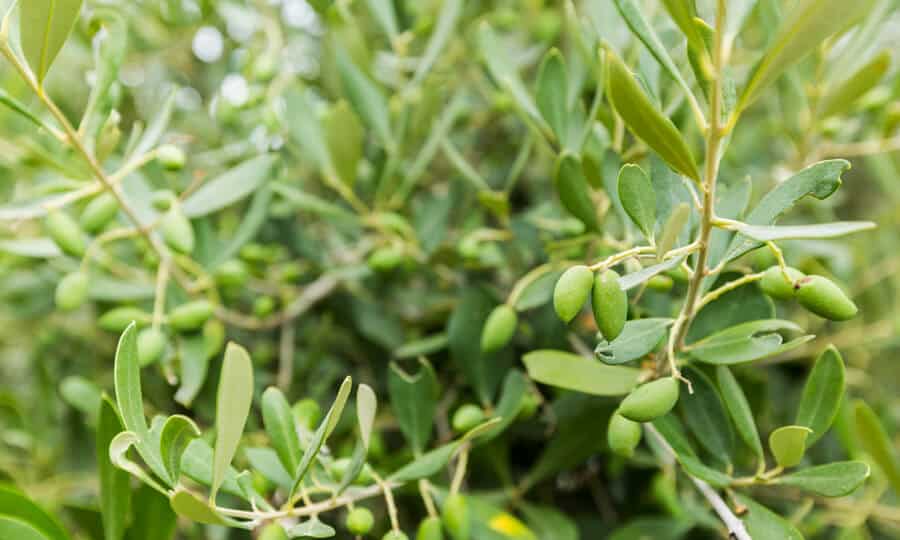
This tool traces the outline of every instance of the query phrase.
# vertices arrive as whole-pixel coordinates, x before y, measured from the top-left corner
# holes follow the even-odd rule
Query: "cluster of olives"
[[[797,269],[789,267],[772,266],[763,273],[760,285],[763,292],[774,299],[788,301],[796,299],[807,310],[824,318],[835,321],[842,321],[850,319],[857,315],[858,309],[854,303],[838,285],[823,276],[815,275],[806,275]]]

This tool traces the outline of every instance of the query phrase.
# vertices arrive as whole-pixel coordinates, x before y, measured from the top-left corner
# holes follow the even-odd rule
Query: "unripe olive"
[[[792,300],[796,295],[796,290],[795,285],[801,279],[805,277],[805,274],[795,268],[787,267],[783,271],[780,266],[772,266],[765,271],[760,282],[760,287],[765,294],[775,299],[782,300]]]
[[[137,338],[138,358],[140,367],[146,366],[155,362],[162,356],[167,344],[167,337],[158,329],[150,327],[140,331]]]
[[[156,152],[157,161],[167,170],[179,170],[184,167],[186,160],[185,152],[180,148],[174,145],[168,144],[159,147]]]
[[[314,430],[321,420],[322,416],[322,410],[319,404],[314,400],[310,398],[306,398],[296,402],[292,408],[293,415],[296,422],[309,431]]]
[[[84,303],[88,294],[89,281],[86,273],[79,271],[75,271],[63,277],[58,284],[55,293],[55,300],[57,307],[63,310],[68,311],[76,309]]]
[[[208,300],[196,300],[181,305],[173,309],[168,315],[168,322],[171,327],[178,331],[189,331],[198,329],[209,319],[213,312],[213,306]]]
[[[257,298],[254,302],[253,311],[257,317],[265,317],[272,313],[277,305],[275,299],[270,296],[265,295]]]
[[[608,427],[608,444],[610,448],[614,453],[624,457],[629,458],[633,455],[635,449],[641,440],[642,432],[640,424],[624,417],[620,414],[614,413],[610,419]]]
[[[153,192],[151,196],[151,203],[154,208],[159,211],[162,212],[169,210],[177,200],[177,196],[173,191],[166,189],[161,189]]]
[[[262,244],[256,243],[251,243],[242,247],[238,255],[245,261],[253,263],[263,263],[268,262],[268,250]]]
[[[345,524],[348,531],[355,535],[365,535],[371,530],[374,524],[374,517],[371,511],[366,508],[358,507],[350,511],[347,516]]]
[[[103,314],[98,320],[98,325],[103,329],[112,332],[122,332],[133,320],[139,324],[149,322],[151,318],[150,314],[138,308],[127,306],[112,309]]]
[[[661,292],[668,292],[674,287],[674,280],[666,275],[660,274],[655,276],[654,276],[647,281],[647,286],[649,289]]]
[[[64,253],[81,258],[85,253],[87,244],[83,232],[74,219],[62,210],[56,210],[49,213],[44,220],[44,228],[47,233]]]
[[[436,517],[432,516],[424,519],[419,525],[416,536],[416,540],[444,540],[441,520]]]
[[[522,398],[519,411],[517,418],[520,420],[527,420],[533,417],[537,412],[542,401],[540,396],[535,391],[528,391]]]
[[[800,280],[797,292],[797,297],[801,305],[811,312],[829,320],[842,321],[853,318],[858,312],[857,307],[838,285],[822,276],[809,276]]]
[[[402,263],[404,258],[404,253],[401,247],[393,245],[377,248],[369,256],[367,262],[370,268],[376,271],[389,271],[394,269]]]
[[[458,494],[449,495],[445,500],[441,513],[444,526],[454,540],[468,540],[470,534],[471,524],[471,518],[468,506],[467,501],[463,495]]]
[[[263,528],[262,531],[258,537],[258,540],[288,540],[288,537],[281,525],[277,523],[270,523]]]
[[[485,416],[483,410],[479,407],[473,404],[464,404],[457,409],[454,414],[452,420],[452,428],[458,432],[464,432],[473,428],[484,421]]]
[[[409,540],[407,535],[403,532],[398,530],[391,530],[385,534],[382,538],[382,540]]]
[[[159,229],[163,238],[170,247],[175,250],[182,253],[190,253],[194,250],[195,240],[194,231],[191,222],[183,213],[177,204],[173,204],[162,218],[159,224]]]
[[[204,348],[207,356],[210,357],[219,353],[222,349],[225,343],[226,332],[224,324],[217,319],[211,318],[204,323],[202,331],[204,342]]]
[[[594,274],[587,266],[579,265],[567,269],[558,280],[554,289],[553,302],[555,310],[560,319],[567,323],[571,321],[581,310],[589,295],[594,281]]]
[[[92,199],[85,207],[80,216],[79,220],[81,228],[90,233],[96,232],[105,226],[117,215],[119,208],[117,200],[111,193],[105,192]]]
[[[666,414],[672,409],[678,400],[680,387],[678,380],[672,377],[666,377],[644,384],[631,392],[621,403],[618,412],[624,417],[635,422],[648,422]]]
[[[216,270],[215,274],[217,282],[223,286],[229,286],[240,287],[247,281],[249,274],[246,264],[242,260],[232,259],[221,264]]]
[[[613,341],[623,330],[627,320],[628,308],[628,295],[619,283],[619,276],[614,270],[608,270],[596,276],[592,291],[592,306],[595,319],[599,330],[607,341]]]
[[[492,352],[503,348],[511,339],[515,332],[517,323],[517,315],[514,308],[507,304],[503,304],[496,307],[491,313],[487,319],[484,326],[481,337],[481,349],[485,352]]]
[[[270,492],[273,488],[272,483],[263,475],[257,471],[252,471],[252,484],[253,488],[257,493],[262,494],[266,494]]]

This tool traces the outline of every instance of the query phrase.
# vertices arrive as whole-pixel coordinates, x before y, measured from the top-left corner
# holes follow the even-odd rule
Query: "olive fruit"
[[[204,345],[204,349],[208,357],[214,356],[220,352],[225,344],[226,332],[224,324],[217,319],[211,318],[204,323],[202,330]]]
[[[231,259],[221,264],[215,271],[215,276],[218,284],[224,286],[229,286],[240,287],[247,281],[249,274],[247,266],[243,261],[236,259]]]
[[[314,400],[310,398],[306,398],[296,402],[292,408],[295,421],[308,431],[314,430],[319,423],[322,417],[322,410],[319,404]]]
[[[392,245],[379,248],[373,251],[368,257],[367,262],[370,268],[376,271],[383,272],[389,271],[398,267],[404,261],[404,254],[403,249],[399,246]]]
[[[81,228],[90,233],[96,232],[105,226],[117,215],[119,208],[117,200],[111,193],[106,192],[100,194],[88,203],[80,214],[79,221]]]
[[[518,319],[515,311],[513,307],[507,304],[503,304],[496,307],[491,313],[487,319],[484,326],[481,337],[481,349],[485,352],[492,352],[500,349],[506,345],[511,339],[515,332]]]
[[[633,390],[621,403],[618,412],[624,417],[635,422],[648,422],[666,414],[672,409],[678,400],[680,387],[678,380],[672,377],[666,377],[642,385]]]
[[[382,538],[382,540],[409,540],[407,535],[401,531],[397,530],[391,530],[385,534]]]
[[[87,274],[80,271],[75,271],[63,277],[58,284],[55,293],[55,303],[60,309],[68,311],[76,309],[84,303],[88,295],[88,290],[89,282]]]
[[[469,430],[481,423],[484,419],[484,413],[481,408],[473,404],[464,404],[457,409],[454,414],[452,420],[453,429],[459,432],[464,432]]]
[[[424,519],[419,525],[416,536],[416,540],[444,540],[441,520],[436,517],[432,516]]]
[[[328,471],[334,478],[343,479],[347,474],[350,469],[351,463],[351,458],[337,458],[328,465]],[[352,481],[355,484],[369,484],[374,480],[372,476],[372,470],[366,464]]]
[[[140,323],[144,323],[149,322],[151,318],[149,314],[138,308],[127,306],[114,308],[101,315],[98,321],[98,325],[103,329],[112,332],[120,333],[133,321]]]
[[[189,331],[198,329],[209,319],[213,312],[213,306],[208,300],[196,300],[181,305],[173,309],[168,315],[168,322],[171,327],[178,331]]]
[[[170,144],[159,146],[156,152],[156,158],[163,167],[168,170],[179,170],[184,167],[186,160],[185,152],[180,148]]]
[[[281,525],[274,523],[270,523],[263,528],[262,531],[258,537],[258,540],[288,540],[288,537]]]
[[[610,419],[607,435],[609,447],[614,453],[623,457],[630,458],[641,439],[642,432],[640,424],[626,418],[620,414],[614,413]]]
[[[140,367],[147,366],[157,361],[162,355],[165,350],[167,343],[166,335],[156,328],[150,327],[140,331],[137,337],[138,359]]]
[[[858,313],[858,308],[839,286],[823,276],[809,276],[800,280],[797,291],[797,297],[801,305],[811,312],[829,320],[842,321],[853,318]]]
[[[182,253],[190,253],[194,250],[195,240],[194,231],[191,222],[183,213],[177,204],[173,204],[164,215],[160,221],[159,228],[162,237],[171,248]]]
[[[592,306],[595,319],[599,330],[607,341],[613,341],[623,330],[627,320],[628,308],[628,295],[619,283],[619,276],[614,270],[607,270],[595,277],[592,292]]]
[[[777,300],[790,300],[794,298],[796,294],[796,285],[800,279],[804,278],[805,274],[795,268],[787,267],[783,270],[780,266],[772,266],[765,271],[760,282],[760,287],[765,294]]]
[[[366,508],[358,507],[350,511],[347,515],[345,524],[348,531],[355,535],[365,535],[371,530],[374,524],[374,517],[371,511]]]
[[[471,526],[469,509],[467,501],[463,495],[457,493],[448,496],[445,500],[441,511],[442,519],[444,526],[454,540],[468,540]]]
[[[269,315],[276,309],[276,302],[274,298],[270,296],[265,295],[259,297],[254,301],[253,310],[255,315],[261,318]]]
[[[567,269],[561,276],[556,284],[553,295],[553,306],[560,319],[567,323],[571,321],[580,311],[589,296],[594,279],[594,274],[587,266],[579,265]]]
[[[62,210],[57,210],[49,213],[44,220],[43,224],[45,230],[50,237],[64,253],[76,257],[82,257],[86,250],[87,244],[82,230],[78,224],[74,219]]]

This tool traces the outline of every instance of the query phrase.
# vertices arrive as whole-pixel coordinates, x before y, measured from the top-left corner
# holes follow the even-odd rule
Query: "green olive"
[[[809,276],[798,281],[797,297],[801,305],[811,312],[829,320],[838,321],[845,321],[856,316],[858,308],[839,286],[822,276]]]
[[[628,310],[628,295],[619,283],[619,276],[614,270],[607,270],[595,278],[592,291],[592,308],[598,328],[607,341],[613,341],[623,330],[627,320]]]
[[[780,266],[772,266],[765,271],[760,282],[760,287],[765,294],[775,299],[782,300],[791,300],[795,298],[797,290],[796,286],[801,279],[806,277],[804,273],[792,267],[786,267],[783,272]]]
[[[366,508],[358,507],[350,511],[347,516],[345,524],[348,531],[355,535],[365,535],[371,530],[374,524],[374,517],[371,511]]]
[[[502,348],[510,341],[515,332],[518,318],[514,308],[507,304],[503,304],[496,307],[491,313],[487,319],[484,326],[481,337],[481,349],[485,352],[493,352]]]
[[[663,378],[641,385],[631,392],[621,403],[618,412],[624,417],[635,422],[648,422],[668,413],[678,401],[680,385],[677,379],[671,377]]]
[[[571,321],[579,313],[590,294],[594,279],[594,274],[587,266],[579,265],[570,268],[563,273],[557,282],[554,290],[553,299],[554,308],[560,319],[567,323]]]
[[[614,413],[610,419],[607,435],[608,437],[608,445],[613,452],[623,457],[630,458],[633,454],[635,449],[641,440],[642,432],[640,424],[626,418],[620,414]]]
[[[55,293],[55,302],[58,307],[65,311],[71,311],[83,305],[88,295],[89,280],[88,276],[85,272],[77,271],[69,274],[63,277],[58,284]]]

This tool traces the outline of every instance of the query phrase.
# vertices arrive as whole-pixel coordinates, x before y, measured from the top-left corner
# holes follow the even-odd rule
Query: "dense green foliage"
[[[900,276],[900,75],[895,65],[900,6],[895,0],[490,0],[159,0],[5,0],[0,31],[0,321],[0,540],[111,540],[353,538],[472,540],[894,538],[900,536],[897,335]]]

